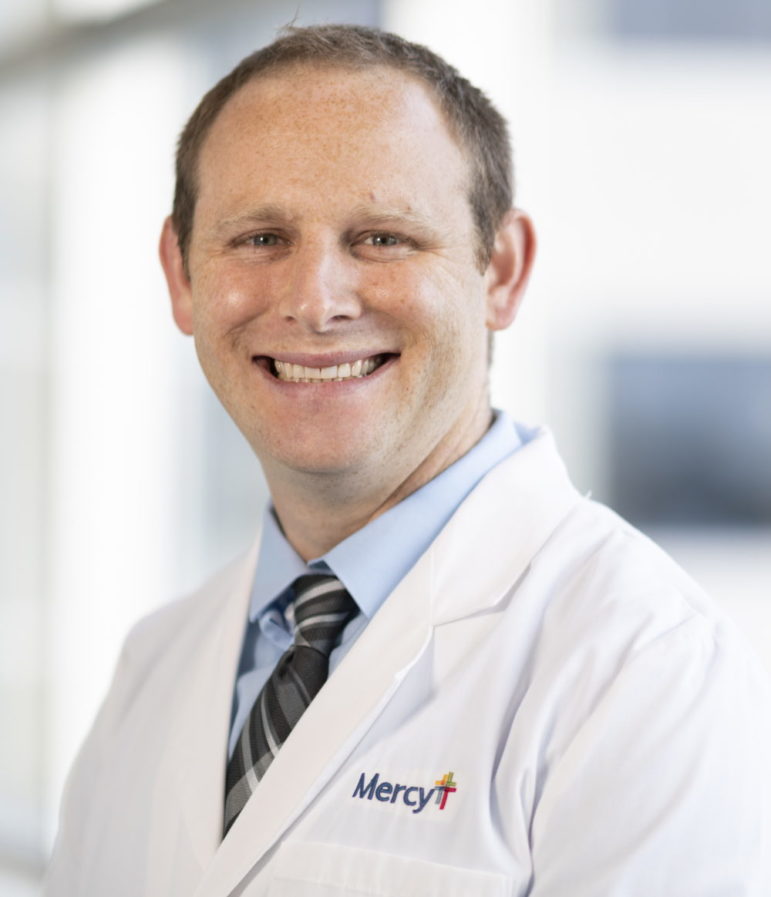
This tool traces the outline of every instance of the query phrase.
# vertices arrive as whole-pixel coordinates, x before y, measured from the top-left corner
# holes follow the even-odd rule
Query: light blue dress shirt
[[[291,584],[298,576],[311,572],[331,572],[340,579],[356,602],[360,612],[345,627],[340,642],[330,655],[330,672],[335,668],[384,601],[433,541],[461,503],[488,471],[532,438],[532,432],[513,422],[505,412],[496,412],[495,420],[484,436],[469,452],[422,487],[340,543],[320,558],[305,563],[285,538],[271,508],[265,510],[262,537],[232,707],[229,752],[231,756],[248,713],[279,658],[292,643],[291,627],[286,618],[286,609],[292,598]]]

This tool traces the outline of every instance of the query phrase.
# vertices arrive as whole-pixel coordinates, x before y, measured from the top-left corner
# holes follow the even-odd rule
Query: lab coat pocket
[[[512,889],[507,876],[497,873],[479,871],[382,853],[374,850],[311,842],[285,842],[280,848],[274,861],[274,871],[267,897],[507,897]]]

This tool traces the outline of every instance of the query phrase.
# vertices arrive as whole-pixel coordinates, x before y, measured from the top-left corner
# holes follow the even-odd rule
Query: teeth
[[[377,368],[378,364],[374,357],[358,360],[352,363],[345,363],[324,368],[312,368],[287,362],[273,360],[278,379],[286,381],[299,382],[339,381],[349,379],[361,378],[370,374]]]

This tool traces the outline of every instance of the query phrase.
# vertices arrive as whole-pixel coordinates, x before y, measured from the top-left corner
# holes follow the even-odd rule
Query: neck
[[[290,472],[264,464],[274,506],[286,538],[301,557],[307,561],[321,556],[348,537],[419,489],[468,452],[482,437],[491,424],[492,416],[489,406],[485,404],[463,427],[443,436],[425,455],[418,465],[406,471],[395,465],[388,481],[382,479],[382,463],[378,464],[377,477],[366,471],[327,474]]]

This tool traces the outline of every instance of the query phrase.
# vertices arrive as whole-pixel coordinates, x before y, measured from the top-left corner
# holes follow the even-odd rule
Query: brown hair
[[[294,65],[305,64],[353,69],[380,65],[400,70],[419,79],[430,88],[452,132],[466,152],[471,170],[470,204],[479,242],[479,264],[483,269],[489,260],[497,230],[513,201],[513,182],[511,152],[506,122],[482,91],[475,87],[439,56],[424,46],[410,42],[394,34],[366,27],[349,25],[326,25],[301,28],[289,27],[276,41],[246,57],[202,98],[180,135],[176,159],[176,182],[172,218],[183,259],[187,263],[197,192],[197,167],[202,145],[214,121],[226,103],[242,86],[260,76]]]

